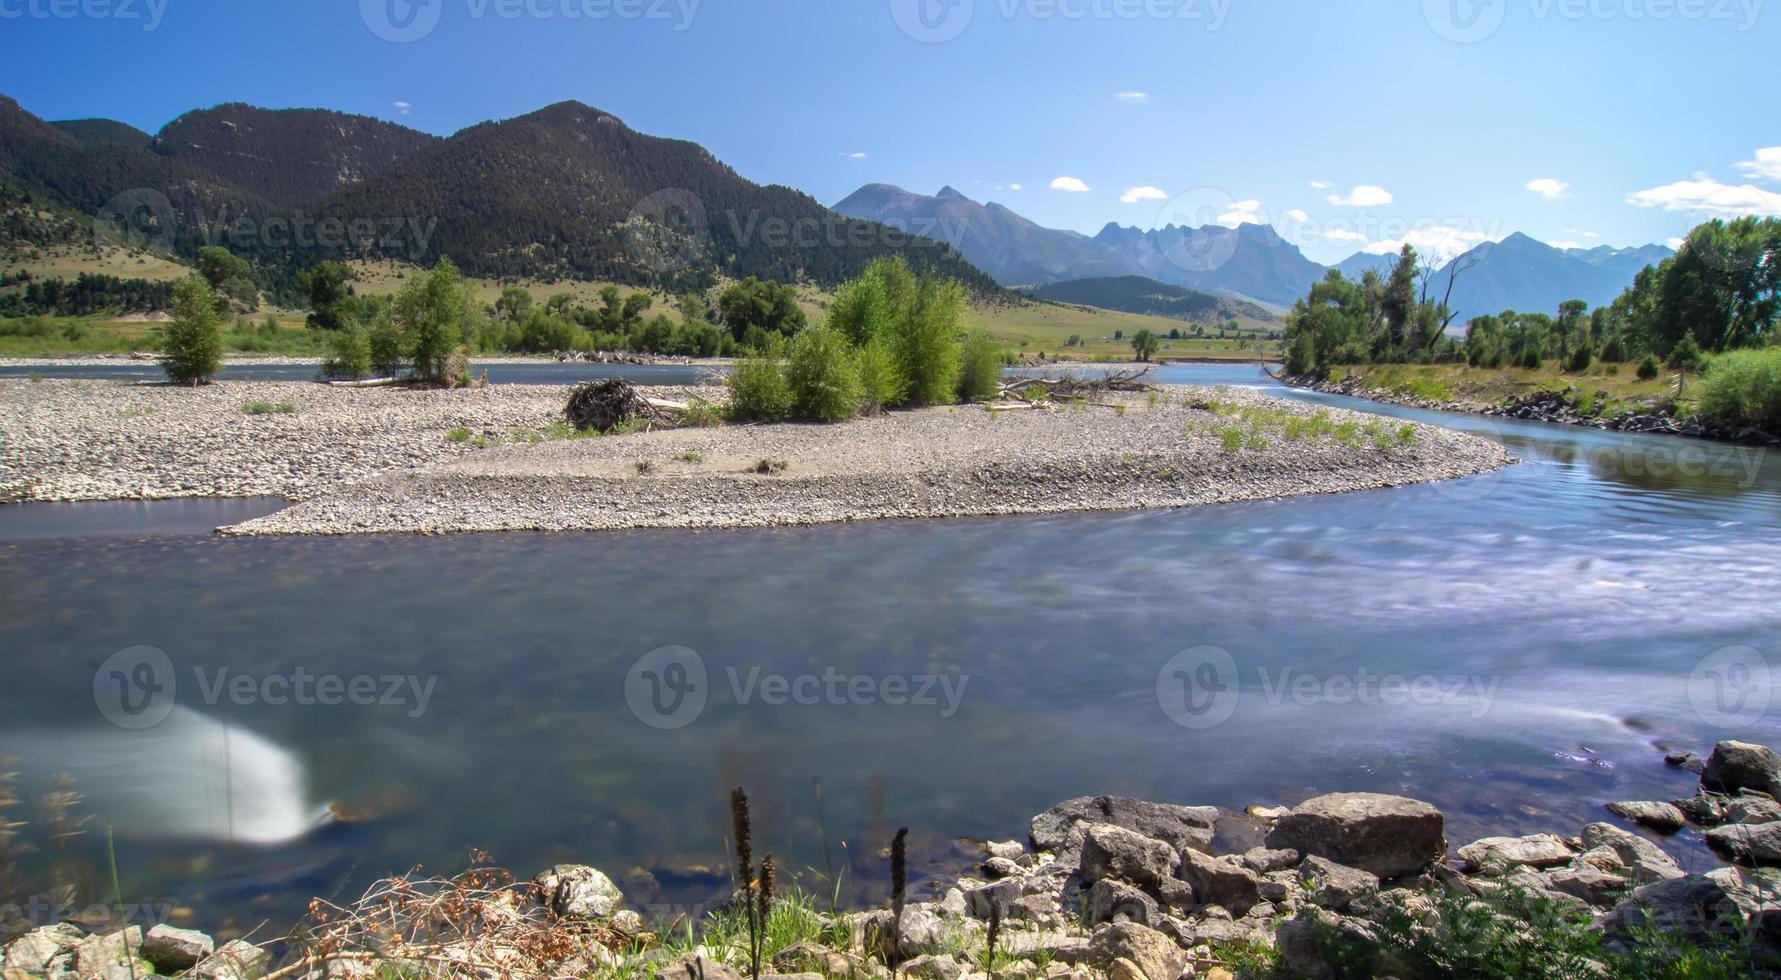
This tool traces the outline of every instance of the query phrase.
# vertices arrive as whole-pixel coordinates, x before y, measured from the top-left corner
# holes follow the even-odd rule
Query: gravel
[[[1286,442],[1275,433],[1264,447],[1227,451],[1215,428],[1232,422],[1190,405],[1214,400],[1263,404],[1305,416],[1319,409],[1242,390],[1170,387],[1155,404],[1142,396],[1122,398],[1125,412],[1099,407],[991,414],[977,406],[903,412],[837,425],[724,426],[491,448],[427,468],[402,470],[349,486],[264,518],[223,529],[238,535],[381,533],[796,525],[855,520],[1173,507],[1387,487],[1473,475],[1507,464],[1512,458],[1496,443],[1437,427],[1416,425],[1414,441],[1385,449],[1314,440]],[[1326,409],[1339,420],[1378,421],[1376,416]],[[656,397],[685,397],[687,392],[654,390]]]
[[[0,499],[77,501],[84,500],[272,496],[301,500],[388,472],[437,463],[477,451],[470,444],[447,441],[446,434],[456,426],[505,438],[519,426],[545,426],[558,417],[567,389],[555,386],[491,386],[481,390],[345,389],[304,382],[224,382],[198,388],[105,381],[0,379]],[[294,413],[246,414],[242,408],[250,403],[291,404]]]

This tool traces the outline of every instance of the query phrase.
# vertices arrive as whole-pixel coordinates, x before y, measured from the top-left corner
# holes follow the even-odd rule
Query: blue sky
[[[698,141],[751,180],[792,185],[830,204],[870,181],[931,193],[948,183],[976,199],[999,201],[1043,224],[1093,233],[1109,220],[1148,227],[1175,220],[1268,221],[1322,262],[1407,239],[1441,251],[1522,230],[1543,240],[1588,246],[1666,241],[1714,213],[1781,213],[1781,148],[1781,111],[1773,101],[1781,12],[1757,0],[783,0],[0,0],[0,90],[47,119],[108,115],[153,132],[183,111],[233,100],[273,107],[318,106],[379,116],[439,134],[572,98],[611,111],[639,130]]]

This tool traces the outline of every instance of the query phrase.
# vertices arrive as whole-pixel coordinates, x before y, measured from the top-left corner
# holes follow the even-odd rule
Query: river
[[[1663,764],[1661,745],[1704,752],[1721,737],[1781,744],[1781,705],[1770,708],[1767,665],[1781,657],[1781,458],[1747,447],[1405,409],[1280,388],[1251,365],[1164,368],[1165,382],[1236,384],[1475,431],[1506,443],[1522,464],[1471,480],[1374,492],[1172,511],[882,523],[776,530],[338,539],[216,539],[207,529],[277,507],[271,500],[0,507],[0,755],[15,755],[27,787],[69,771],[92,819],[71,857],[102,874],[102,833],[112,829],[127,899],[169,898],[223,932],[295,920],[309,895],[352,896],[384,872],[461,869],[470,846],[525,874],[567,859],[604,867],[639,901],[687,906],[721,896],[727,788],[749,787],[758,842],[792,868],[849,867],[859,901],[874,896],[888,834],[911,825],[921,871],[939,870],[953,837],[1021,837],[1028,816],[1066,797],[1104,793],[1196,804],[1290,803],[1332,789],[1404,792],[1444,808],[1454,846],[1489,833],[1575,832],[1612,800],[1689,796],[1693,778]],[[1686,835],[1665,845],[1695,869],[1712,860]]]

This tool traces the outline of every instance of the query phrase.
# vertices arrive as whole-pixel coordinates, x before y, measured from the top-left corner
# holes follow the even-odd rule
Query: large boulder
[[[558,916],[580,918],[605,918],[617,911],[624,898],[620,890],[602,871],[588,866],[565,864],[556,866],[536,876],[533,881],[537,898]]]
[[[1612,946],[1639,941],[1633,929],[1644,924],[1695,943],[1720,942],[1732,937],[1758,904],[1753,894],[1742,885],[1734,869],[1721,869],[1713,873],[1672,878],[1639,887],[1592,928],[1599,929]]]
[[[1267,847],[1295,849],[1307,855],[1316,855],[1387,879],[1420,872],[1445,858],[1444,818],[1440,811],[1427,803],[1402,797],[1372,793],[1334,793],[1305,801],[1279,820],[1267,838]]]
[[[1373,874],[1336,863],[1314,854],[1304,860],[1298,870],[1299,882],[1316,905],[1338,912],[1344,911],[1354,900],[1378,892],[1380,879]]]
[[[154,926],[145,934],[139,951],[142,958],[155,966],[159,972],[168,975],[190,969],[214,951],[215,943],[211,936],[198,931],[181,929],[162,923]]]
[[[10,943],[4,949],[4,966],[34,974],[46,972],[51,962],[73,950],[86,936],[79,928],[67,923],[57,923],[33,930]]]
[[[1098,796],[1078,798],[1061,803],[1032,818],[1030,829],[1034,849],[1073,853],[1079,845],[1085,824],[1108,824],[1166,842],[1178,852],[1190,849],[1210,853],[1218,812],[1215,807],[1197,807],[1160,804],[1119,797]]]
[[[1709,846],[1717,853],[1740,864],[1763,867],[1781,866],[1781,821],[1765,823],[1732,823],[1711,829],[1706,836]]]
[[[1726,793],[1734,793],[1745,788],[1757,790],[1781,799],[1781,756],[1766,746],[1729,740],[1717,743],[1707,761],[1700,781],[1708,789]]]
[[[1675,804],[1653,801],[1628,801],[1607,804],[1607,809],[1622,818],[1661,833],[1673,833],[1682,829],[1686,821],[1685,815]]]
[[[1500,871],[1519,866],[1546,868],[1568,864],[1575,854],[1564,840],[1550,833],[1517,838],[1503,837],[1484,838],[1459,849],[1459,856],[1469,871]]]
[[[1080,870],[1083,881],[1090,884],[1106,878],[1110,878],[1153,890],[1172,875],[1180,858],[1175,848],[1160,840],[1111,824],[1089,824],[1084,829],[1080,849]]]
[[[1130,922],[1122,922],[1103,926],[1092,935],[1089,945],[1088,961],[1106,971],[1111,971],[1117,961],[1124,960],[1136,966],[1142,977],[1152,980],[1174,980],[1181,975],[1188,962],[1188,952],[1167,936],[1149,927]]]
[[[1228,859],[1215,857],[1191,850],[1182,856],[1179,877],[1192,886],[1194,900],[1203,905],[1216,905],[1224,908],[1236,917],[1240,917],[1261,901],[1259,876],[1249,868]]]
[[[1581,839],[1586,849],[1606,848],[1618,856],[1625,864],[1634,880],[1639,883],[1681,878],[1684,873],[1678,864],[1651,841],[1608,823],[1597,823],[1586,826],[1581,833]]]
[[[1110,879],[1104,879],[1097,882],[1089,889],[1083,902],[1084,917],[1091,927],[1105,923],[1125,921],[1151,926],[1159,921],[1161,911],[1156,900],[1135,887]]]

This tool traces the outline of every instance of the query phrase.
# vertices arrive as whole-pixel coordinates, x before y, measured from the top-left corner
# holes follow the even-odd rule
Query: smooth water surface
[[[1176,511],[862,524],[785,530],[253,540],[207,537],[193,513],[148,517],[124,535],[100,504],[89,536],[58,510],[0,509],[0,652],[10,679],[0,695],[0,755],[15,754],[28,780],[71,771],[97,827],[114,827],[127,892],[178,897],[219,929],[295,919],[309,894],[356,895],[372,878],[416,865],[455,871],[472,845],[525,874],[562,859],[605,867],[638,902],[698,902],[721,896],[726,789],[748,786],[762,843],[796,869],[844,862],[865,888],[883,873],[876,853],[898,825],[915,828],[924,872],[953,836],[1021,837],[1028,816],[1068,796],[1108,793],[1199,804],[1295,803],[1316,791],[1368,789],[1417,795],[1446,809],[1455,846],[1486,833],[1575,832],[1614,799],[1671,799],[1692,792],[1691,777],[1663,765],[1659,744],[1703,751],[1721,737],[1781,743],[1760,657],[1781,664],[1781,458],[1746,447],[1392,408],[1307,392],[1286,395],[1444,423],[1504,441],[1521,466],[1441,485]],[[167,654],[172,712],[144,731],[114,725],[121,690],[143,699],[160,674],[111,673],[115,653],[145,644]],[[376,680],[377,704],[270,703],[298,673]],[[1165,368],[1163,381],[1275,386],[1253,366]],[[704,666],[704,709],[682,696]],[[1685,839],[1670,846],[1697,867],[1708,859]],[[1235,671],[1234,699],[1218,692],[1222,664]],[[221,681],[246,676],[246,697]]]

